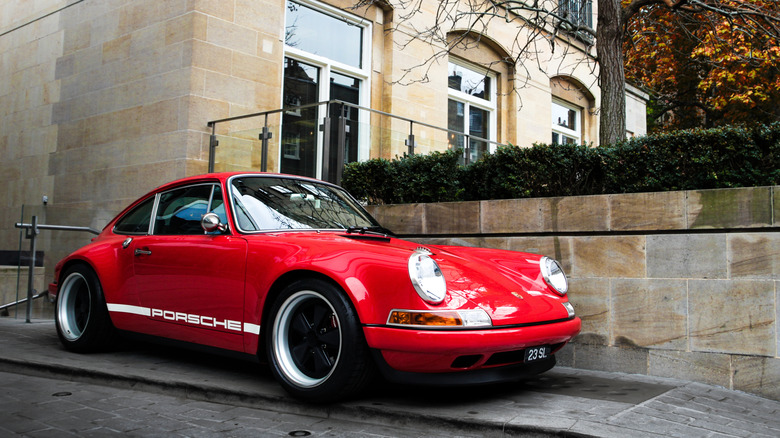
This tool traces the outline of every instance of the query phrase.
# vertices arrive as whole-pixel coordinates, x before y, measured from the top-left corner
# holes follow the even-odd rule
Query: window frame
[[[552,128],[551,130],[551,134],[556,134],[575,139],[575,144],[579,145],[583,143],[583,108],[562,99],[553,96],[551,102],[551,111],[550,115],[552,116],[552,110],[555,105],[574,111],[576,116],[575,123],[576,129],[573,130],[555,123],[551,121]],[[556,144],[567,144],[560,142]]]
[[[491,153],[495,152],[497,137],[498,115],[498,74],[488,69],[459,58],[449,57],[447,68],[448,76],[450,71],[450,63],[459,67],[489,78],[491,83],[488,92],[487,92],[489,99],[483,99],[472,95],[462,91],[451,88],[448,80],[447,87],[448,109],[450,100],[456,101],[464,104],[464,125],[462,134],[469,136],[470,140],[470,111],[472,106],[481,110],[485,111],[489,114],[487,130],[488,134],[488,151]]]
[[[205,231],[204,229],[202,233],[192,233],[182,234],[178,233],[170,234],[161,234],[157,232],[157,216],[162,197],[167,194],[175,191],[192,189],[201,186],[209,186],[211,188],[207,202],[206,209],[206,213],[212,212],[212,206],[216,188],[218,187],[222,195],[222,205],[226,205],[224,193],[220,183],[216,182],[202,182],[199,183],[184,185],[172,188],[163,192],[157,193],[155,197],[154,207],[152,213],[149,235],[158,236],[197,236],[210,234]]]

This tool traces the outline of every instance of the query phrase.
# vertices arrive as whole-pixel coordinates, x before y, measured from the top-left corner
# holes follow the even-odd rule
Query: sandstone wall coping
[[[724,230],[778,227],[780,207],[780,186],[761,187],[585,196],[494,200],[423,204],[399,204],[368,207],[369,211],[383,224],[397,233],[404,235],[541,234],[546,233],[582,233],[665,232],[692,230]]]

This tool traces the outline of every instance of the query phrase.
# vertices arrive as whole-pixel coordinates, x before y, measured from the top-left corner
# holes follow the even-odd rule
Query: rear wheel
[[[345,398],[362,390],[370,381],[374,372],[374,365],[370,358],[358,317],[350,302],[340,289],[326,282],[318,280],[301,280],[285,288],[273,304],[266,332],[267,353],[273,374],[285,389],[294,396],[310,401],[323,402]]]
[[[88,267],[81,265],[70,267],[62,276],[63,280],[59,288],[55,315],[56,329],[61,342],[69,350],[77,352],[88,352],[97,351],[105,348],[112,342],[114,330],[109,317],[101,286],[96,274]]]

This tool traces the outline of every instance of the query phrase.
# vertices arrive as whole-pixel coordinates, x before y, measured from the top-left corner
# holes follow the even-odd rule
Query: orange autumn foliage
[[[772,21],[752,20],[748,17],[715,14],[708,10],[686,11],[671,9],[664,4],[656,4],[646,8],[627,24],[627,39],[624,45],[626,74],[628,81],[646,88],[655,99],[655,108],[658,114],[673,114],[661,128],[668,129],[721,125],[731,123],[772,122],[780,119],[780,42],[777,37],[777,29],[772,29]],[[724,7],[754,7],[766,14],[780,15],[780,6],[777,1],[759,0],[730,1],[722,0],[717,2]]]

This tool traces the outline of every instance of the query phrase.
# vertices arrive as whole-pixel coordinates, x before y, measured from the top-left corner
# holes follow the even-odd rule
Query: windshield
[[[245,231],[285,230],[290,229],[348,229],[352,227],[371,228],[379,226],[346,192],[337,187],[312,181],[291,178],[247,176],[232,178],[230,187],[236,221],[240,230]]]

